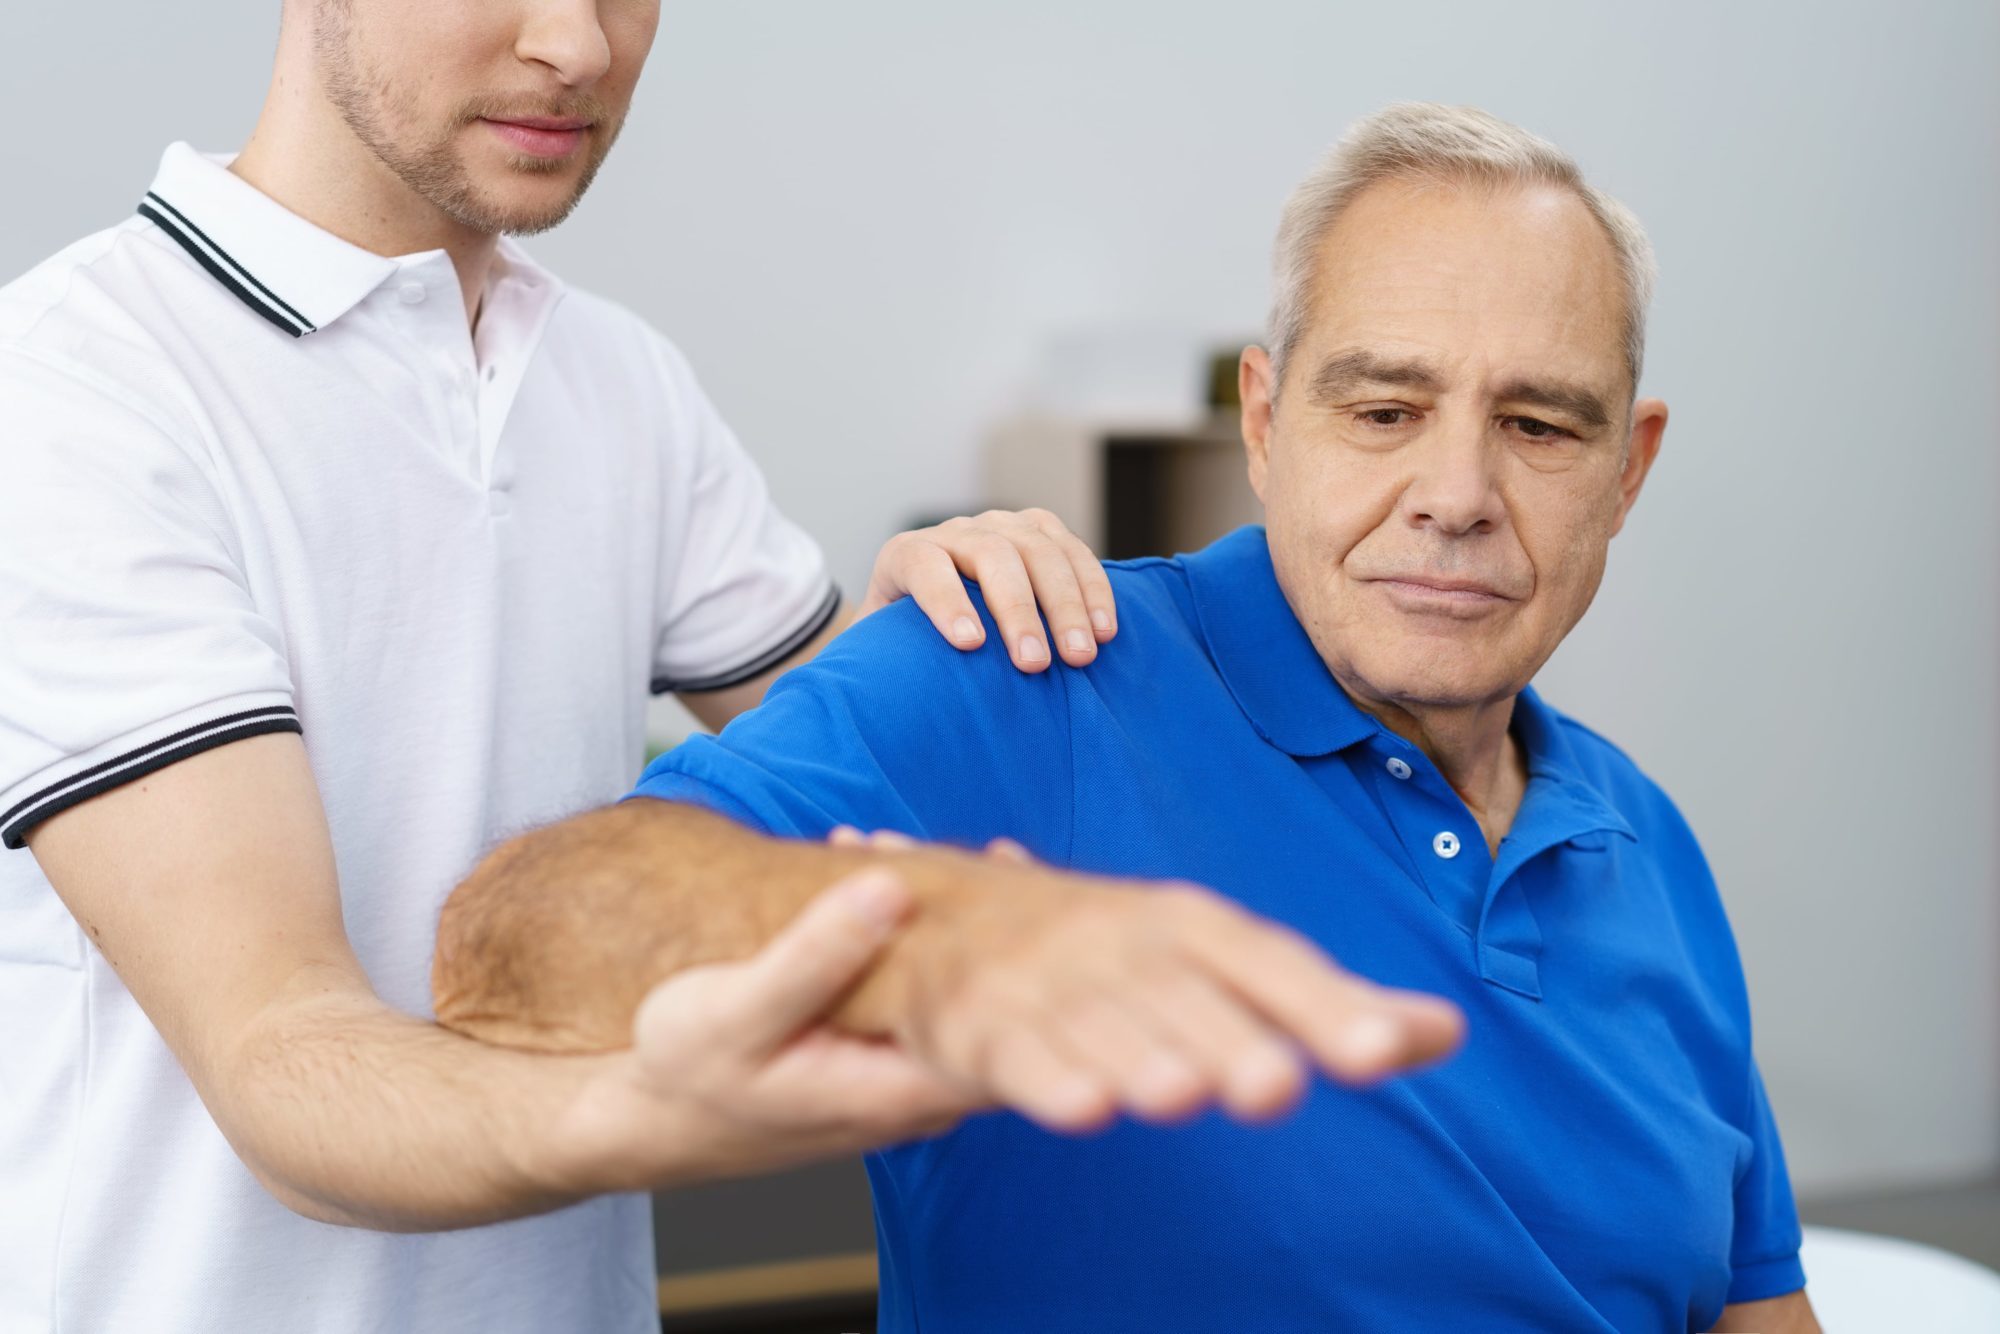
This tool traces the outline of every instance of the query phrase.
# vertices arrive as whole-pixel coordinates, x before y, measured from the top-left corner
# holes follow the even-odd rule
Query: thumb
[[[734,968],[727,1018],[737,1040],[754,1049],[769,1050],[778,1047],[810,1023],[822,1017],[860,979],[905,918],[913,904],[908,889],[893,871],[875,866],[847,876],[823,891],[758,953]]]

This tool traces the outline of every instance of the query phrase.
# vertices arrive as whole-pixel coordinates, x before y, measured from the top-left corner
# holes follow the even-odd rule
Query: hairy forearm
[[[651,986],[683,969],[752,955],[834,879],[883,858],[881,853],[763,837],[698,807],[639,799],[518,837],[489,856],[451,896],[441,918],[432,987],[439,1023],[483,1041],[542,1051],[598,1052],[628,1045],[633,1012]],[[894,863],[922,903],[985,873],[976,857],[929,848],[895,855]],[[887,1030],[894,1016],[894,967],[859,990],[835,1017],[842,1026],[869,1033]]]
[[[608,1058],[523,1053],[487,1046],[392,1010],[370,995],[332,986],[324,994],[275,1006],[246,1031],[201,1083],[219,1125],[262,1183],[290,1208],[321,1221],[393,1231],[437,1230],[479,1225],[557,1208],[598,1190],[656,1183],[594,1179],[565,1157],[564,1124],[584,1103],[586,1090]]]

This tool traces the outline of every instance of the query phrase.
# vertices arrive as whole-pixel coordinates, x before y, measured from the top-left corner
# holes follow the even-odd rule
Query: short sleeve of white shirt
[[[17,348],[0,348],[0,422],[6,423],[0,461],[0,841],[14,849],[38,823],[82,801],[216,745],[262,733],[300,730],[279,630],[255,608],[234,553],[224,504],[199,457],[159,415],[82,367]]]
[[[653,693],[714,690],[741,683],[784,661],[824,629],[838,611],[840,599],[818,545],[775,507],[762,474],[699,385],[680,352],[662,337],[659,344],[673,404],[675,465],[664,471],[670,485],[652,685]]]

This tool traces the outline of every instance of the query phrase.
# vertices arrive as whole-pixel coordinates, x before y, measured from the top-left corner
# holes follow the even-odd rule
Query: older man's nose
[[[1450,536],[1492,531],[1503,522],[1505,513],[1494,469],[1494,459],[1483,438],[1467,431],[1434,434],[1414,455],[1415,473],[1403,496],[1407,519],[1415,526],[1432,527]]]

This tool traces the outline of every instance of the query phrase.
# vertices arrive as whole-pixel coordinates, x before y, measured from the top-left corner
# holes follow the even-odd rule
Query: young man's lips
[[[578,148],[590,127],[590,122],[573,119],[531,117],[510,120],[489,119],[485,121],[502,139],[519,152],[535,157],[556,158],[567,156]]]

